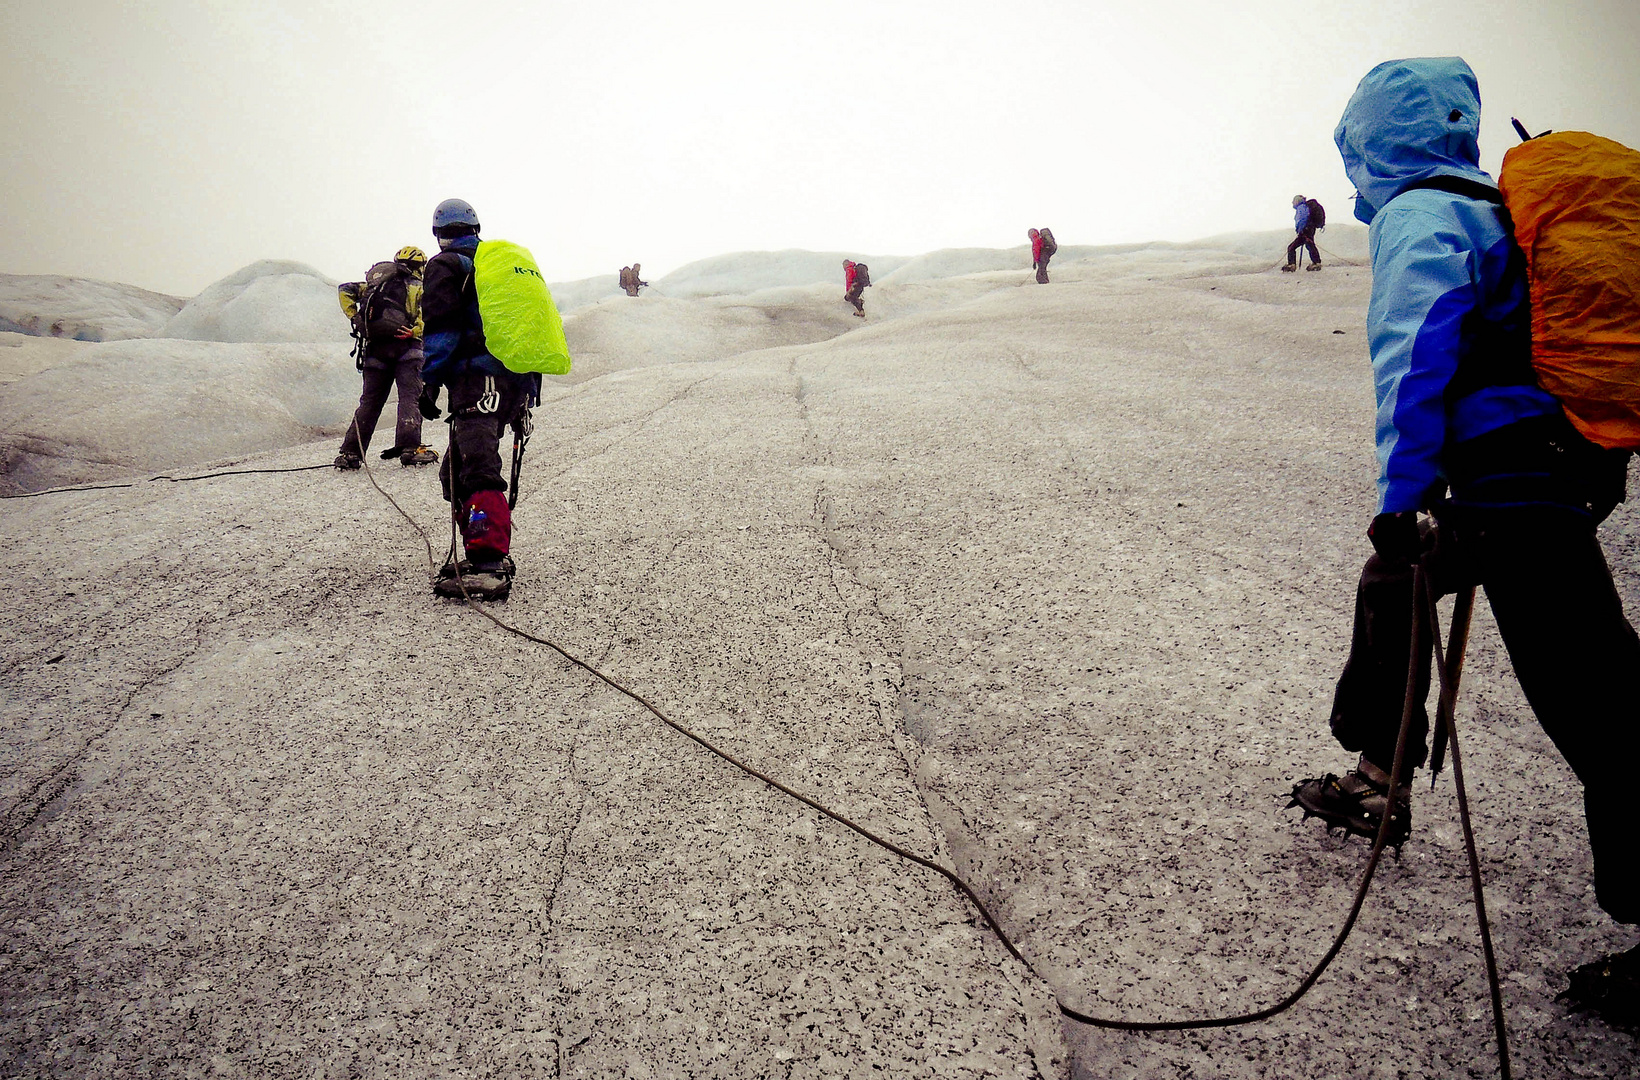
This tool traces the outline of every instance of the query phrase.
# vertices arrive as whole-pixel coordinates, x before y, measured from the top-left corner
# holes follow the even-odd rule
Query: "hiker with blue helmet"
[[[442,570],[435,590],[439,595],[500,600],[508,595],[515,568],[511,555],[512,520],[499,444],[505,427],[527,427],[529,408],[539,401],[540,376],[512,372],[489,353],[474,280],[473,258],[479,247],[480,222],[473,208],[461,199],[447,199],[434,210],[433,231],[441,249],[427,263],[423,281],[422,312],[425,325],[423,383],[419,404],[422,414],[432,420],[442,415],[437,403],[442,389],[448,389],[450,441],[440,472],[443,491],[462,534],[466,558],[452,561]]]
[[[1490,175],[1478,167],[1479,96],[1475,75],[1461,58],[1395,60],[1375,67],[1357,87],[1334,134],[1347,173],[1359,191],[1354,214],[1368,225],[1373,281],[1367,319],[1377,403],[1378,507],[1368,532],[1373,549],[1358,586],[1352,646],[1333,699],[1330,728],[1344,748],[1361,754],[1355,769],[1295,784],[1292,804],[1348,832],[1371,836],[1389,814],[1389,842],[1398,847],[1410,834],[1410,774],[1426,761],[1431,634],[1417,665],[1414,708],[1402,782],[1390,791],[1390,778],[1409,676],[1416,564],[1423,566],[1432,595],[1483,587],[1519,682],[1538,719],[1583,784],[1597,902],[1617,923],[1640,924],[1640,835],[1633,826],[1632,772],[1640,745],[1640,712],[1632,686],[1640,667],[1640,641],[1627,619],[1594,529],[1624,497],[1628,451],[1602,449],[1581,436],[1534,375],[1526,266]],[[1633,951],[1583,966],[1572,976],[1571,999],[1618,1020],[1640,1021],[1640,955]],[[1418,520],[1420,510],[1433,514],[1433,527]]]

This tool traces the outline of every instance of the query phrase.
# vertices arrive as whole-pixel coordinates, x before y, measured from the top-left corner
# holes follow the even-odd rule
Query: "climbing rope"
[[[58,487],[29,492],[0,495],[0,499],[21,499],[53,494],[138,487],[144,484],[162,481],[181,483],[232,475],[292,473],[334,468],[334,465],[313,465],[297,467],[223,470],[197,475],[176,477],[166,474],[156,475],[145,480],[107,484]]]
[[[1009,954],[1031,974],[1051,986],[1019,948],[973,888],[956,873],[936,861],[912,852],[759,770],[669,717],[650,700],[557,643],[505,622],[473,598],[457,575],[466,605],[500,629],[551,650],[570,663],[639,705],[662,723],[746,774],[807,806],[893,854],[942,876],[971,902]],[[1275,1005],[1249,1012],[1212,1018],[1158,1021],[1119,1020],[1090,1015],[1066,1004],[1054,993],[1060,1014],[1078,1023],[1101,1028],[1134,1031],[1169,1031],[1235,1026],[1264,1021],[1289,1009],[1306,995],[1340,952],[1356,924],[1387,841],[1392,815],[1384,814],[1346,918],[1327,952],[1295,989]],[[1434,597],[1430,595],[1421,566],[1414,570],[1415,603],[1409,675],[1390,777],[1391,790],[1399,786],[1405,771],[1406,748],[1417,700],[1415,672],[1426,627],[1438,626]],[[423,537],[430,572],[436,573],[430,534],[371,477],[372,484]],[[1497,1010],[1501,1067],[1504,1080],[1509,1080],[1508,1060],[1502,1037],[1501,1003],[1489,943],[1486,951]],[[1443,700],[1456,700],[1456,681],[1448,681],[1443,661],[1441,679]],[[1454,778],[1461,791],[1463,787],[1453,739]],[[1467,838],[1470,834],[1466,800],[1459,799]],[[1477,901],[1480,889],[1478,867],[1471,854]],[[457,549],[456,521],[452,515],[451,553]],[[1452,725],[1450,710],[1441,710],[1447,724]],[[1425,623],[1423,600],[1427,599],[1429,623]],[[1483,928],[1483,941],[1491,940]]]
[[[1441,696],[1438,714],[1449,748],[1491,995],[1501,1078],[1511,1080],[1500,989],[1452,711],[1457,692],[1457,670],[1462,661],[1459,620],[1453,620],[1453,671],[1449,677],[1447,656],[1440,643],[1437,598],[1430,592],[1422,566],[1414,567],[1412,640],[1408,679],[1390,776],[1391,792],[1401,785],[1412,718],[1418,704],[1415,673],[1424,650],[1425,629],[1433,634]],[[912,852],[750,765],[665,714],[653,702],[554,641],[505,622],[471,596],[459,574],[455,577],[466,605],[500,629],[555,652],[566,661],[636,703],[668,727],[744,773],[790,797],[893,854],[940,875],[970,901],[1008,953],[1032,975],[1051,986],[1019,948],[973,888],[957,874],[933,859]],[[1308,993],[1343,948],[1358,920],[1387,841],[1392,814],[1383,814],[1346,917],[1326,953],[1292,992],[1272,1006],[1248,1012],[1209,1018],[1154,1021],[1116,1020],[1085,1013],[1054,997],[1061,1014],[1077,1023],[1100,1028],[1133,1031],[1174,1031],[1236,1026],[1267,1020],[1291,1008]],[[423,538],[430,578],[436,580],[438,571],[430,534],[377,480],[367,460],[360,459],[369,482]],[[292,468],[229,470],[184,477],[155,476],[150,481],[184,482],[228,475],[303,472],[335,466],[317,465]],[[4,498],[18,498],[71,491],[138,486],[132,483],[52,489]],[[450,558],[458,551],[457,521],[452,512]]]

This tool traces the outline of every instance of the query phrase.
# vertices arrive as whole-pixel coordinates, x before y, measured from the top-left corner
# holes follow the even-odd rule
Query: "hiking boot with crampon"
[[[440,571],[433,590],[437,596],[459,600],[468,597],[476,600],[501,601],[507,598],[515,571],[515,565],[509,556],[502,556],[499,560],[477,562],[465,558],[458,563],[447,562]]]
[[[1386,846],[1395,849],[1397,855],[1410,834],[1410,784],[1398,785],[1392,798],[1389,793],[1389,776],[1363,757],[1356,768],[1342,776],[1331,774],[1295,783],[1288,808],[1302,808],[1306,820],[1312,816],[1321,818],[1330,830],[1336,826],[1351,834],[1373,839],[1377,834],[1387,806],[1391,807]]]
[[[1281,268],[1283,272],[1296,272],[1296,264],[1289,263],[1282,266]]]
[[[1322,268],[1322,264],[1316,262],[1312,262],[1306,266],[1306,271],[1318,271]]]
[[[432,464],[438,461],[438,453],[427,446],[423,445],[418,447],[404,449],[399,456],[402,465],[406,466]]]
[[[1581,966],[1569,973],[1567,989],[1557,996],[1556,1000],[1566,1003],[1570,1009],[1595,1012],[1608,1023],[1629,1028],[1640,1028],[1640,946]]]
[[[361,457],[352,454],[344,453],[338,455],[333,462],[336,469],[346,471],[357,470],[361,468]]]

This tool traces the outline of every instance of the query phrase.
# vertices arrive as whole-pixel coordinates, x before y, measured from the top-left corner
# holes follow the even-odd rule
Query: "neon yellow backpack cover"
[[[572,366],[561,318],[550,292],[530,252],[520,245],[500,240],[481,241],[473,257],[475,287],[488,350],[510,370],[518,373],[567,374]]]

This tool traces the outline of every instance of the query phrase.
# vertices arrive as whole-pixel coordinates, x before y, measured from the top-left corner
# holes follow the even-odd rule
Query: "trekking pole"
[[[533,428],[530,412],[526,407],[512,425],[514,434],[508,502],[509,509],[516,509],[522,458]]]
[[[1450,704],[1456,697],[1456,682],[1448,679],[1447,658],[1441,647],[1439,635],[1439,613],[1433,593],[1427,597],[1429,620],[1433,635],[1437,669],[1440,673],[1442,706],[1437,713],[1450,746],[1454,778],[1480,936],[1488,979],[1501,1079],[1511,1079],[1506,1029],[1496,960],[1485,905],[1483,887],[1468,802],[1453,714]],[[1472,586],[1460,595],[1460,602],[1466,597],[1472,605],[1474,590]],[[1455,607],[1453,633],[1457,639],[1459,612]],[[1454,668],[1461,668],[1461,657],[1454,657]],[[1463,615],[1467,634],[1467,609]]]
[[[508,496],[508,503],[509,509],[515,509],[518,492],[518,485],[523,449],[522,440],[515,430],[515,436],[512,449],[511,468]]]
[[[1456,698],[1462,673],[1476,590],[1472,585],[1456,593],[1445,660],[1443,668],[1435,729],[1430,752],[1431,786],[1432,791],[1443,767],[1448,740],[1448,730],[1453,718]]]

